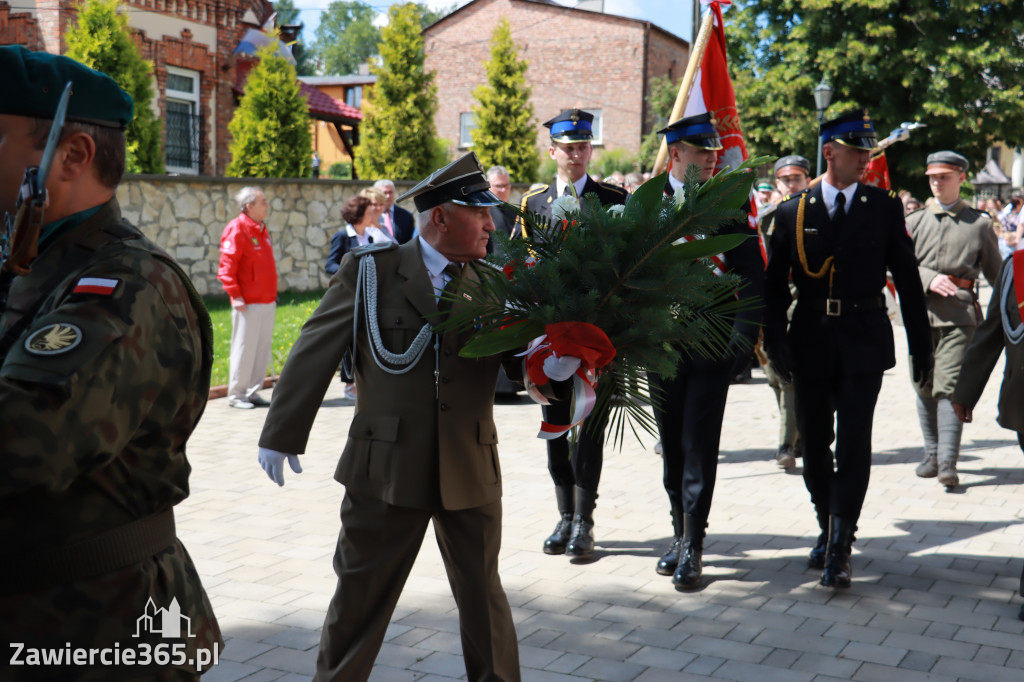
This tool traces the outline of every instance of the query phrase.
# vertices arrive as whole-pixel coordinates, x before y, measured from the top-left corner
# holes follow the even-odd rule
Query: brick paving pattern
[[[1024,551],[1024,459],[1013,434],[995,425],[995,408],[1002,371],[1000,362],[963,438],[959,490],[949,494],[935,481],[915,478],[921,440],[905,357],[886,375],[875,416],[872,480],[853,551],[854,587],[841,593],[817,586],[819,572],[806,569],[805,556],[819,530],[798,469],[786,474],[773,463],[778,427],[773,393],[757,369],[752,383],[731,387],[705,557],[706,587],[694,593],[680,593],[653,569],[671,534],[668,504],[661,483],[661,459],[652,452],[653,438],[641,445],[631,438],[606,456],[596,520],[597,560],[581,566],[539,550],[557,519],[543,442],[535,437],[541,410],[524,398],[496,406],[504,481],[504,533],[501,572],[516,620],[524,682],[679,682],[703,680],[822,682],[837,680],[923,682],[970,680],[1020,682],[1024,677],[1024,623],[1016,619],[1020,601],[1016,593]],[[300,476],[287,469],[284,489],[270,482],[256,464],[256,443],[266,411],[231,410],[222,399],[211,402],[190,445],[192,496],[178,508],[179,533],[196,562],[227,640],[219,665],[203,678],[209,682],[287,682],[311,679],[323,617],[335,584],[331,565],[343,488],[331,478],[354,411],[335,384],[318,415]],[[465,679],[455,606],[433,535],[429,532],[392,622],[372,677],[373,682],[442,682]],[[895,327],[898,353],[906,353],[902,327]]]

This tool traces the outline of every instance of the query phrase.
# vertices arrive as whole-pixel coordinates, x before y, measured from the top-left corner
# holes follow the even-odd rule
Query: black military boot
[[[681,505],[673,500],[671,503],[671,514],[674,532],[674,538],[668,550],[659,560],[657,564],[656,571],[659,575],[668,576],[673,575],[678,564],[681,550],[683,530],[683,513]]]
[[[680,556],[678,565],[672,579],[673,585],[685,589],[692,589],[702,586],[702,562],[703,542],[705,534],[706,522],[688,514],[683,514],[683,532]]]
[[[820,584],[827,587],[840,588],[849,588],[851,584],[852,573],[850,563],[855,526],[842,518],[833,515],[830,520],[830,530],[826,555],[826,562]]]
[[[817,540],[808,557],[808,567],[812,569],[819,570],[824,569],[826,556],[827,544],[829,529],[829,514],[818,511],[817,514],[818,521],[821,532]]]
[[[592,559],[594,550],[594,540],[593,531],[594,523],[592,514],[595,507],[598,494],[594,491],[585,490],[579,487],[575,487],[575,512],[572,518],[572,530],[566,553],[571,559],[579,561],[587,561]]]
[[[543,548],[544,554],[555,555],[564,554],[570,537],[574,510],[573,486],[556,486],[555,491],[557,507],[560,513],[560,518],[553,532],[544,542]]]

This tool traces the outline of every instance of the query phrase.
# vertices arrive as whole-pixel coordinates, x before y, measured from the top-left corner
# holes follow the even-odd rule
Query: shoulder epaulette
[[[399,245],[395,242],[391,241],[382,241],[359,246],[352,250],[351,252],[355,258],[358,258],[368,254],[387,251],[393,249],[397,249]]]
[[[596,183],[605,189],[610,190],[623,196],[627,196],[628,192],[623,188],[619,186],[607,183],[602,182]]]
[[[897,193],[893,190],[891,189],[887,191],[890,198],[898,198],[898,197]]]
[[[544,185],[532,191],[528,191],[526,194],[522,195],[521,203],[521,207],[525,208],[527,199],[531,198],[531,197],[544,192],[551,186],[549,185]]]
[[[781,203],[800,197],[800,196],[809,192],[811,188],[807,188],[795,194],[789,194],[785,195],[780,203]]]

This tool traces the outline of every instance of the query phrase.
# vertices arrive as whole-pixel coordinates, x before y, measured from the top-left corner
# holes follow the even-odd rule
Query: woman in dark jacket
[[[384,199],[383,194],[376,190],[370,191],[365,190],[360,195],[350,198],[344,205],[341,212],[341,217],[347,224],[332,237],[330,251],[324,266],[327,273],[332,276],[338,269],[340,262],[344,255],[358,246],[381,241],[390,241],[389,237],[379,228],[378,221],[383,211]],[[379,195],[376,201],[372,194]]]

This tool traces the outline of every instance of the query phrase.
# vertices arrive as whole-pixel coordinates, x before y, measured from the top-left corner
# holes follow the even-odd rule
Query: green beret
[[[72,81],[72,90],[65,120],[124,129],[132,119],[133,105],[131,97],[110,77],[67,57],[41,52],[33,52],[21,46],[0,46],[0,73],[4,74],[3,96],[0,100],[0,114],[4,114],[46,119],[53,119],[60,97],[67,82]]]

